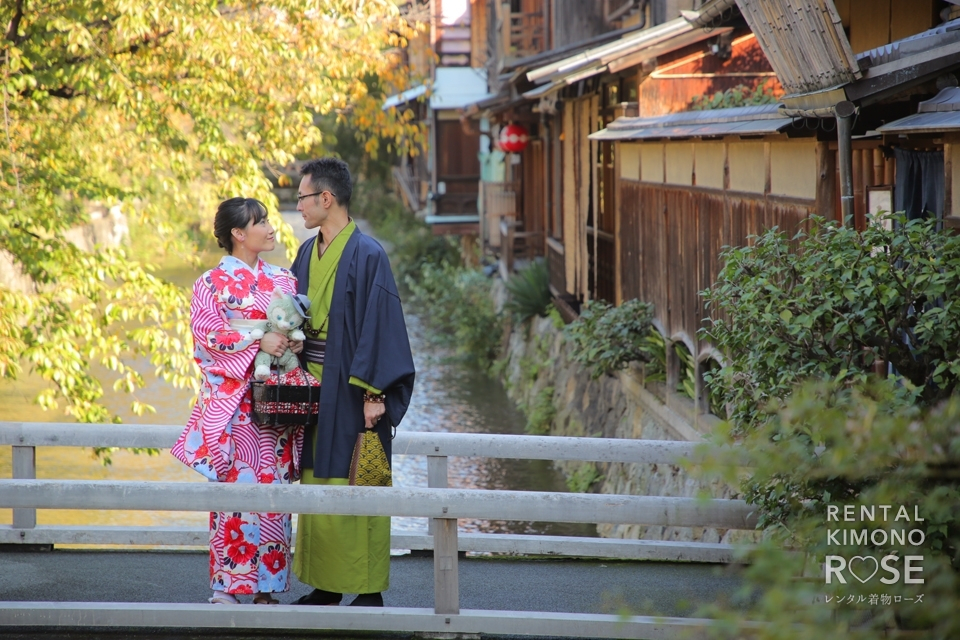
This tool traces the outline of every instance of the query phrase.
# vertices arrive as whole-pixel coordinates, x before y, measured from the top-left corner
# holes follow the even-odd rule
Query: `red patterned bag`
[[[307,425],[316,422],[319,410],[320,382],[308,372],[299,367],[281,375],[274,369],[267,380],[252,382],[253,412],[254,421],[261,425],[272,425],[295,424]]]

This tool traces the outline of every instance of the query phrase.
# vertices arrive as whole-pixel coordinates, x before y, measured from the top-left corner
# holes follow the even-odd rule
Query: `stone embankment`
[[[85,252],[92,252],[98,247],[111,248],[123,245],[127,242],[129,235],[127,219],[118,206],[107,207],[97,202],[87,204],[90,222],[71,229],[64,234],[64,238]],[[33,281],[9,252],[0,249],[0,285],[12,291],[23,293],[33,293],[36,289]]]
[[[699,441],[719,423],[714,416],[696,415],[691,401],[675,394],[667,394],[662,384],[645,383],[642,366],[637,365],[623,371],[594,380],[584,368],[568,357],[566,340],[562,330],[550,318],[536,318],[511,329],[504,349],[501,378],[510,396],[529,415],[535,432],[559,436],[566,436]],[[708,495],[719,498],[738,497],[734,489],[717,481],[702,480],[678,466],[607,463],[576,463],[560,461],[558,465],[567,478],[571,489],[614,494],[690,497]],[[619,538],[733,543],[749,533],[703,528],[626,525],[598,525],[600,536]]]

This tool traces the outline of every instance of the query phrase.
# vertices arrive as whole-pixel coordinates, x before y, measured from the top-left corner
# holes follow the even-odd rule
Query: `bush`
[[[656,373],[658,360],[662,362],[664,358],[658,356],[657,346],[658,341],[662,352],[663,341],[652,326],[653,308],[651,304],[634,299],[615,308],[603,301],[591,301],[582,308],[579,318],[565,328],[565,333],[571,342],[570,356],[573,360],[586,366],[594,379],[624,369],[632,360],[653,364],[651,373]]]
[[[557,413],[557,409],[553,402],[553,398],[555,391],[554,386],[548,386],[543,389],[536,395],[528,412],[527,421],[525,428],[525,432],[532,435],[548,435],[550,427]]]
[[[913,405],[893,380],[876,380],[863,384],[810,383],[801,388],[780,411],[713,460],[729,483],[741,478],[746,500],[759,507],[766,540],[747,558],[746,591],[759,597],[745,614],[730,614],[729,609],[710,613],[724,618],[744,618],[772,623],[756,637],[788,639],[908,637],[896,630],[925,629],[919,638],[960,638],[960,615],[956,606],[960,587],[960,474],[960,398],[954,397],[934,410]],[[846,572],[846,585],[833,578],[827,585],[822,567],[829,555],[849,560],[858,556],[878,561],[888,555],[898,556],[892,564],[902,572],[905,556],[920,556],[922,585],[902,581],[880,582],[893,576],[883,568],[865,580]],[[890,532],[916,530],[923,532],[901,544]],[[861,519],[860,506],[874,507],[874,519]],[[870,531],[866,541],[852,540],[849,531]],[[845,506],[854,507],[854,521],[843,521]],[[839,598],[857,597],[857,604],[837,604]],[[829,508],[838,509],[838,519],[828,520]],[[889,602],[870,602],[871,597],[889,596]],[[742,480],[743,466],[750,467],[753,474]],[[900,506],[907,508],[907,518],[900,517]],[[885,518],[880,505],[891,505]],[[827,530],[841,530],[831,540]],[[742,637],[738,632],[717,637]],[[923,593],[923,604],[912,600]],[[874,538],[878,529],[885,535]]]
[[[398,284],[404,285],[409,277],[418,281],[425,265],[439,266],[444,263],[460,265],[459,244],[454,236],[434,236],[430,226],[410,213],[393,193],[385,191],[382,184],[366,182],[358,182],[352,207],[373,226],[378,238],[390,244],[390,258]]]
[[[549,288],[549,275],[545,261],[539,260],[532,263],[507,281],[506,287],[509,294],[509,298],[504,307],[506,311],[511,312],[518,323],[535,316],[545,317],[552,305],[552,298]]]
[[[680,373],[677,388],[675,391],[691,399],[696,400],[696,364],[693,356],[684,343],[676,342],[673,347],[680,363]]]
[[[708,110],[770,104],[775,104],[779,102],[779,98],[772,87],[765,81],[757,85],[756,89],[750,89],[747,85],[741,84],[722,92],[717,92],[712,95],[703,95],[695,97],[690,101],[689,110]]]
[[[575,493],[587,493],[597,483],[603,480],[604,476],[600,473],[595,463],[591,462],[586,462],[578,465],[575,470],[566,480],[566,484],[570,492]]]
[[[458,354],[478,362],[484,369],[488,369],[496,357],[502,339],[503,329],[502,319],[495,311],[491,294],[491,281],[479,271],[457,267],[445,262],[438,266],[427,263],[423,264],[419,279],[408,274],[406,283],[411,292],[413,307],[432,330],[427,337],[438,343],[454,348]]]
[[[864,232],[814,218],[814,231],[808,236],[799,233],[792,241],[775,228],[755,238],[754,246],[728,249],[722,255],[724,265],[716,285],[704,294],[713,321],[701,333],[730,358],[727,365],[706,375],[709,386],[720,392],[738,429],[748,429],[763,419],[763,408],[768,402],[781,403],[800,381],[810,378],[853,382],[866,380],[877,366],[893,365],[896,377],[915,401],[927,407],[951,395],[960,380],[960,305],[954,295],[960,288],[960,237],[937,233],[934,222],[914,220],[893,231],[871,223]]]

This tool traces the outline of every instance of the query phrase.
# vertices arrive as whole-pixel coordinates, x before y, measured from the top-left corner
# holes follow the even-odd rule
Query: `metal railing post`
[[[12,446],[12,479],[36,479],[36,450],[34,446]],[[17,529],[34,529],[36,525],[36,508],[13,508],[12,528]]]
[[[447,456],[433,455],[427,455],[428,477],[428,488],[448,488],[448,460]],[[428,531],[432,536],[435,532],[434,520],[431,519],[428,524]],[[434,449],[439,451],[439,446]]]
[[[434,564],[435,614],[459,614],[458,543],[458,522],[456,518],[434,518]],[[445,513],[448,508],[443,507]]]

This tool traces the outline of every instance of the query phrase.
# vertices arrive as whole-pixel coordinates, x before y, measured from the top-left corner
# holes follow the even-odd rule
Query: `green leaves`
[[[615,308],[603,301],[591,301],[582,308],[579,318],[564,329],[570,344],[570,355],[573,360],[585,365],[594,379],[628,367],[629,362],[638,361],[651,364],[651,374],[662,373],[665,360],[663,338],[652,328],[653,308],[651,304],[634,299]]]
[[[960,634],[960,619],[955,604],[960,581],[960,475],[960,398],[954,397],[932,409],[917,407],[896,381],[878,379],[856,384],[809,383],[798,388],[779,412],[740,438],[721,437],[707,464],[713,474],[721,471],[728,482],[740,479],[745,500],[758,507],[764,542],[749,554],[745,578],[753,597],[741,614],[743,620],[770,622],[758,637],[789,639],[834,637],[870,639],[883,636],[902,637],[897,630],[917,628],[924,638],[953,638]],[[822,566],[827,555],[846,557],[918,556],[924,584],[873,581],[825,584]],[[877,593],[898,596],[885,607],[831,606],[813,599],[817,597],[864,596]],[[891,536],[869,537],[860,542],[842,535],[846,532],[905,532],[916,529],[923,532],[902,542]],[[853,521],[828,516],[830,507],[841,514],[850,506]],[[909,600],[922,592],[926,606]],[[862,505],[870,515],[863,518]]]
[[[195,384],[188,328],[188,292],[155,277],[145,265],[174,264],[196,271],[200,252],[212,244],[212,219],[218,200],[242,194],[266,202],[280,242],[294,248],[293,233],[279,218],[265,167],[290,165],[298,153],[326,150],[318,123],[325,117],[352,124],[367,144],[383,133],[402,147],[422,140],[422,129],[399,112],[382,112],[382,93],[409,82],[393,51],[398,39],[415,35],[391,0],[247,3],[235,6],[208,2],[128,0],[0,2],[0,24],[17,32],[0,41],[0,96],[4,106],[0,129],[0,259],[25,275],[26,286],[0,289],[0,377],[13,377],[30,366],[52,385],[38,399],[45,408],[60,406],[80,421],[113,419],[101,403],[101,383],[90,373],[92,365],[102,365],[126,392],[151,382],[133,367],[147,360],[158,377],[184,387]],[[130,245],[125,251],[113,250],[90,230],[97,214],[120,210],[129,224]],[[135,400],[132,409],[138,413],[151,409]]]
[[[773,87],[765,80],[757,85],[755,89],[750,89],[747,85],[741,84],[721,92],[719,91],[711,95],[702,95],[693,98],[689,106],[690,110],[707,110],[769,104],[776,104],[780,99],[774,92]]]
[[[903,387],[911,389],[917,401],[927,406],[951,395],[960,380],[960,305],[953,298],[960,289],[960,238],[939,234],[932,222],[912,221],[893,231],[872,224],[864,232],[814,219],[815,232],[790,239],[775,229],[755,238],[753,246],[730,249],[723,254],[724,265],[715,287],[703,293],[712,319],[702,334],[728,356],[727,366],[704,375],[711,388],[721,390],[737,429],[748,430],[764,419],[765,402],[781,403],[798,383],[808,378],[851,382],[864,379],[891,363]]]
[[[510,295],[505,305],[505,310],[512,313],[519,323],[535,316],[545,317],[548,310],[552,307],[549,286],[549,273],[544,260],[536,260],[507,281],[506,288]]]
[[[458,355],[477,362],[485,369],[489,369],[497,355],[503,336],[503,319],[495,310],[491,294],[491,282],[481,271],[452,265],[446,261],[438,265],[427,262],[423,264],[419,277],[406,276],[406,284],[412,294],[414,308],[418,308],[421,316],[433,330],[430,339],[454,349]]]

